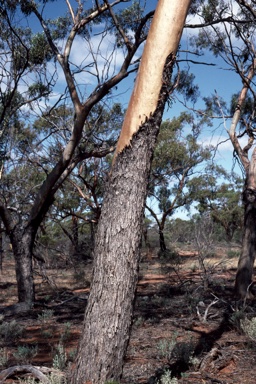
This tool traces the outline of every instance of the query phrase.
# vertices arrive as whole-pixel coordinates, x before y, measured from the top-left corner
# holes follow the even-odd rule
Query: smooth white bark
[[[117,146],[116,154],[122,151],[130,142],[134,133],[136,133],[143,122],[155,111],[159,97],[160,90],[162,85],[162,75],[164,66],[167,58],[171,53],[175,56],[177,51],[184,25],[190,2],[190,0],[180,0],[176,1],[170,0],[159,0],[146,42],[139,69],[134,89],[130,100]]]

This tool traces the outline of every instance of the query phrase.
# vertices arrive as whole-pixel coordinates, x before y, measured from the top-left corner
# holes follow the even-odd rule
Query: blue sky
[[[189,63],[190,70],[195,76],[195,83],[199,84],[200,93],[200,97],[196,105],[196,109],[202,109],[204,105],[201,101],[202,97],[209,96],[217,92],[218,96],[229,102],[232,94],[240,90],[241,84],[239,77],[233,72],[226,67],[221,59],[217,59],[210,54],[206,52],[204,56],[197,58],[191,55],[190,57],[196,60],[214,63],[216,66],[197,65]],[[102,41],[99,33],[101,30],[101,24],[95,27],[94,36],[90,43],[92,46],[85,42],[79,37],[75,41],[71,53],[71,61],[78,65],[85,64],[89,64],[92,59],[91,55],[87,55],[87,51],[92,50],[96,56],[98,64],[98,68],[103,78],[105,75],[107,58],[111,57],[114,40],[113,36],[107,34]],[[122,103],[126,107],[127,107],[134,83],[134,76],[133,74],[119,84],[114,96],[114,101]],[[206,129],[202,141],[213,144],[227,136],[224,127],[220,125],[221,120],[216,120],[213,128]],[[67,12],[67,5],[66,0],[60,0],[47,3],[44,13],[46,17],[53,18],[63,15]],[[81,85],[81,91],[85,97],[95,88],[95,77],[90,75],[88,71],[81,74],[77,75],[77,80]],[[55,101],[66,85],[61,68],[58,68],[58,79],[51,102]],[[175,101],[172,108],[167,110],[164,116],[165,119],[174,117],[186,108],[182,105]],[[222,155],[224,160],[224,165],[228,167],[232,165],[232,147],[226,144],[223,147]],[[122,50],[118,50],[116,54],[112,59],[110,70],[116,71],[122,62],[123,58]],[[198,31],[188,28],[184,30],[181,42],[181,50],[186,50],[188,45],[188,39],[190,35]],[[150,11],[155,8],[157,0],[151,0],[146,2],[146,11]],[[32,27],[39,31],[43,30],[33,18]],[[70,0],[70,4],[76,9],[77,5],[77,0]],[[187,63],[183,62],[179,64],[181,69],[189,67]],[[198,18],[193,18],[189,16],[189,23],[198,22]],[[94,4],[94,0],[85,2],[85,5],[89,7]],[[125,8],[132,3],[128,2],[117,6]],[[179,58],[184,59],[187,54],[181,53]],[[142,53],[142,48],[137,56]]]

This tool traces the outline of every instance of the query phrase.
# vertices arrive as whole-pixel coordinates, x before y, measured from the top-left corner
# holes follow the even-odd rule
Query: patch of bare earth
[[[255,313],[256,305],[254,301],[246,302],[244,306],[238,305],[232,295],[235,273],[236,259],[226,259],[220,250],[213,258],[207,261],[207,268],[209,285],[206,289],[203,285],[204,278],[198,269],[197,253],[181,251],[178,258],[162,260],[156,258],[144,259],[141,264],[130,343],[125,360],[122,384],[143,383],[153,384],[161,381],[161,376],[168,370],[178,383],[194,383],[255,384],[254,370],[256,359],[256,342],[251,340],[239,330],[239,316],[252,318]],[[43,272],[37,269],[36,280],[37,302],[32,310],[23,314],[6,316],[1,321],[16,321],[24,330],[16,340],[1,340],[0,351],[4,350],[7,356],[6,367],[21,363],[17,358],[17,351],[19,346],[37,347],[37,352],[28,362],[34,365],[51,367],[59,352],[60,343],[64,348],[67,365],[72,363],[81,331],[83,317],[89,291],[89,284],[92,267],[90,263],[75,267],[64,267],[48,268]],[[0,309],[17,301],[13,260],[4,260],[2,272],[0,276]],[[15,383],[15,377],[5,383]]]

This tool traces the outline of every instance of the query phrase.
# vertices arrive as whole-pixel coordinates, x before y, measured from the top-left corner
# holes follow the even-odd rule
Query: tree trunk
[[[148,236],[148,229],[146,225],[145,224],[144,222],[143,231],[143,237],[146,250],[146,258],[150,258],[152,257],[152,253],[151,246]],[[145,217],[144,215],[144,219],[145,221]]]
[[[167,249],[165,241],[164,234],[162,229],[159,229],[159,241],[160,249],[160,253],[165,253]]]
[[[235,295],[239,298],[251,297],[251,287],[253,271],[254,264],[256,252],[256,209],[255,202],[249,202],[248,199],[250,200],[254,199],[256,202],[256,190],[253,194],[250,190],[250,196],[248,196],[248,190],[243,194],[247,196],[243,199],[247,200],[245,204],[244,222],[244,226],[241,255],[239,259],[237,271],[236,275],[235,288]]]
[[[159,0],[146,43],[133,93],[126,114],[121,133],[119,138],[108,184],[106,188],[101,215],[98,225],[94,251],[94,272],[90,294],[85,314],[84,327],[71,380],[71,384],[82,384],[86,383],[103,384],[107,381],[118,381],[121,376],[124,357],[128,343],[133,309],[133,305],[138,275],[138,268],[144,208],[147,192],[147,187],[152,157],[165,103],[168,96],[171,71],[190,1],[186,0],[173,1],[165,0]]]
[[[256,147],[252,154],[250,164],[247,172],[244,191],[243,193],[244,211],[244,225],[242,245],[242,249],[238,264],[235,285],[235,293],[238,298],[245,298],[251,296],[251,290],[253,270],[256,252],[256,179]]]
[[[82,339],[79,347],[77,363],[77,369],[74,373],[71,383],[83,383],[87,381],[94,383],[104,383],[108,380],[119,380],[122,372],[123,360],[129,338],[129,333],[133,308],[133,303],[138,274],[139,248],[141,242],[144,207],[151,161],[155,142],[161,121],[163,108],[161,107],[154,116],[147,121],[133,138],[131,145],[120,153],[113,167],[106,191],[100,220],[98,225],[95,246],[94,274],[89,301],[86,309],[84,326]]]
[[[2,271],[3,259],[4,254],[3,247],[3,234],[4,232],[2,228],[1,221],[0,223],[0,271]]]
[[[73,253],[75,253],[79,252],[79,239],[78,222],[78,218],[74,215],[72,215],[72,235],[74,251]]]
[[[32,249],[34,241],[34,232],[31,226],[25,229],[17,225],[14,229],[10,235],[10,238],[13,250],[15,261],[15,266],[17,283],[18,297],[18,302],[25,302],[30,305],[35,301],[35,295],[33,275],[32,256]]]

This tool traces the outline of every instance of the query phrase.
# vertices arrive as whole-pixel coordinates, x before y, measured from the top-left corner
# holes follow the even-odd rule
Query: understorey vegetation
[[[85,1],[61,0],[0,1],[0,275],[1,298],[0,303],[0,381],[83,384],[144,383],[158,384],[209,382],[215,377],[221,382],[237,382],[233,374],[251,369],[255,350],[255,291],[254,277],[256,212],[255,91],[255,22],[256,12],[255,1],[197,0],[154,1],[108,0]],[[244,373],[246,382],[250,383],[250,374]]]

